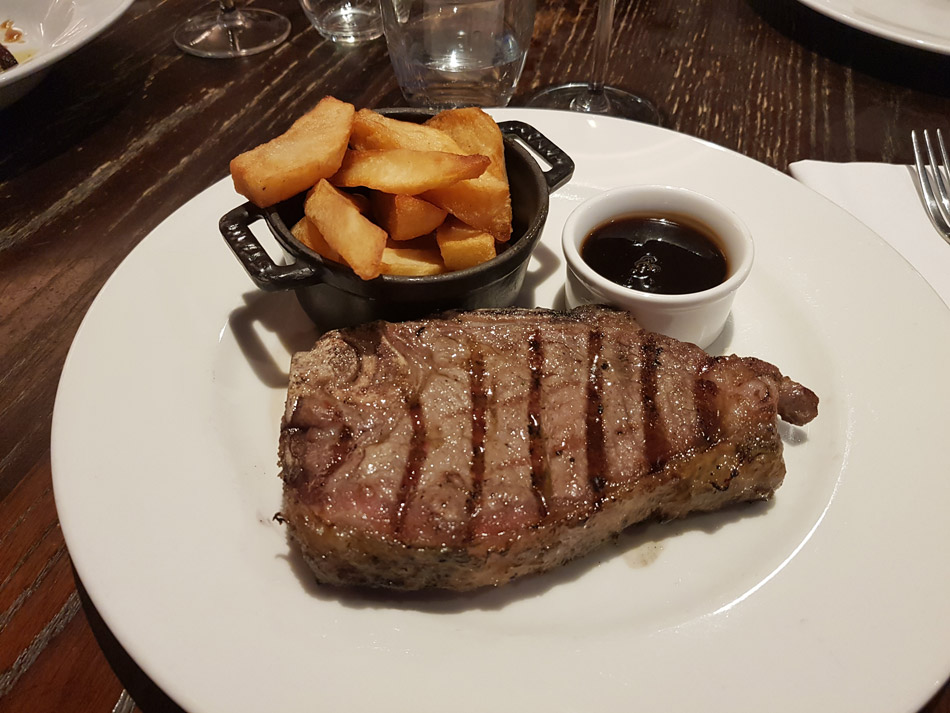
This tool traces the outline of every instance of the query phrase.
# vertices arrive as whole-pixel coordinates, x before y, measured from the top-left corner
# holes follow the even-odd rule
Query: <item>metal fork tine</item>
[[[933,183],[935,183],[939,194],[939,201],[944,210],[944,217],[950,215],[950,195],[948,195],[944,173],[941,169],[940,161],[937,161],[929,133],[925,130],[924,135],[933,178]],[[946,149],[943,143],[941,134],[938,129],[938,141],[944,161],[942,166],[946,169],[950,163],[947,159]]]
[[[940,190],[942,202],[945,209],[945,214],[950,217],[950,195],[948,195],[948,175],[950,175],[950,159],[948,156],[947,149],[942,135],[942,131],[939,128],[936,132],[938,146],[942,160],[942,169],[934,165],[934,171],[939,178],[938,182]]]
[[[912,131],[912,140],[915,158],[915,165],[923,199],[928,213],[934,225],[946,240],[950,243],[950,224],[939,206],[931,181],[930,172],[927,167],[924,151],[920,144],[916,131]],[[939,166],[934,156],[928,133],[924,131],[924,138],[930,163],[933,168],[940,191],[945,195],[946,191],[939,173]]]
[[[939,147],[944,167],[950,166],[950,159],[948,159],[948,155],[945,143],[940,129],[937,129],[936,133],[938,146]]]

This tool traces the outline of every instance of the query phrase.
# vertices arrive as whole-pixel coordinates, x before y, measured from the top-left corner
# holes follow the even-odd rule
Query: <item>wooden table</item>
[[[261,0],[261,4],[289,15],[294,26],[290,39],[274,51],[241,60],[204,60],[181,54],[170,41],[174,25],[204,4],[203,0],[138,0],[108,32],[60,63],[34,92],[0,113],[0,711],[130,711],[168,711],[177,708],[143,676],[108,633],[75,583],[51,491],[50,423],[57,383],[68,349],[82,317],[105,280],[140,240],[182,203],[226,175],[228,158],[278,133],[325,93],[369,107],[402,104],[382,39],[350,50],[333,47],[311,28],[294,0]],[[950,59],[899,46],[858,33],[809,11],[792,0],[643,0],[618,3],[609,81],[654,98],[672,128],[734,149],[780,170],[799,159],[910,162],[910,129],[943,127],[950,112]],[[540,1],[533,43],[513,106],[549,82],[586,79],[596,0]],[[946,686],[923,710],[950,713],[950,687]]]

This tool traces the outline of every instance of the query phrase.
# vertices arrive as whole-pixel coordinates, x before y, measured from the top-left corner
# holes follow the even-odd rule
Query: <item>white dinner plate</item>
[[[868,33],[903,44],[943,54],[950,54],[950,3],[946,0],[797,0],[801,3],[833,19]]]
[[[950,401],[950,314],[928,285],[881,239],[843,211],[787,176],[735,153],[670,131],[618,120],[539,110],[506,109],[494,115],[528,121],[568,152],[578,164],[573,179],[556,194],[521,302],[561,306],[563,274],[558,235],[566,216],[581,200],[607,187],[642,182],[687,186],[724,202],[746,221],[756,239],[756,263],[715,350],[762,357],[820,394],[820,415],[804,429],[783,428],[788,475],[773,501],[672,523],[637,527],[591,558],[501,588],[467,595],[348,594],[315,586],[274,515],[281,506],[276,444],[291,350],[309,347],[316,335],[291,294],[257,291],[217,233],[217,218],[242,201],[223,180],[178,209],[134,250],[106,284],[82,323],[65,365],[54,412],[52,451],[55,496],[63,531],[79,576],[110,629],[147,674],[191,713],[323,711],[369,712],[600,711],[917,711],[950,672],[950,530],[945,407]]]
[[[13,68],[0,72],[0,109],[14,102],[39,83],[54,63],[74,52],[106,29],[131,6],[133,0],[4,0],[0,9],[0,23],[9,20],[23,33],[20,41],[4,45],[16,56],[19,64]]]

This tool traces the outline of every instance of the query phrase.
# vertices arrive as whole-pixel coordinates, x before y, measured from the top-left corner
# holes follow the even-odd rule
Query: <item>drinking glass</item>
[[[659,124],[661,120],[658,110],[650,101],[621,89],[604,85],[612,30],[615,0],[600,0],[595,33],[594,64],[589,82],[555,85],[541,90],[527,101],[527,106],[560,109],[621,117],[651,124]]]
[[[535,12],[535,0],[381,0],[384,32],[391,61],[399,85],[409,105],[430,107],[479,106],[505,106],[510,100],[522,71],[533,31]]]
[[[299,0],[301,6],[314,28],[323,36],[335,42],[345,45],[352,45],[378,38],[382,33],[382,26],[379,9],[379,0]]]
[[[234,0],[218,0],[218,9],[190,17],[176,29],[173,37],[176,45],[185,52],[202,57],[215,58],[227,58],[252,55],[272,48],[284,41],[290,33],[291,25],[287,18],[275,12],[254,8],[237,9]]]

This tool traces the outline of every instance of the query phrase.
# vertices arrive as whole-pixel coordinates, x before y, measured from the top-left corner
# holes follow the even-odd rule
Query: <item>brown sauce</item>
[[[634,215],[615,219],[596,228],[584,240],[581,247],[581,257],[598,274],[619,285],[645,292],[663,294],[684,294],[697,292],[714,287],[725,280],[728,272],[727,261],[714,236],[706,227],[676,216]]]

